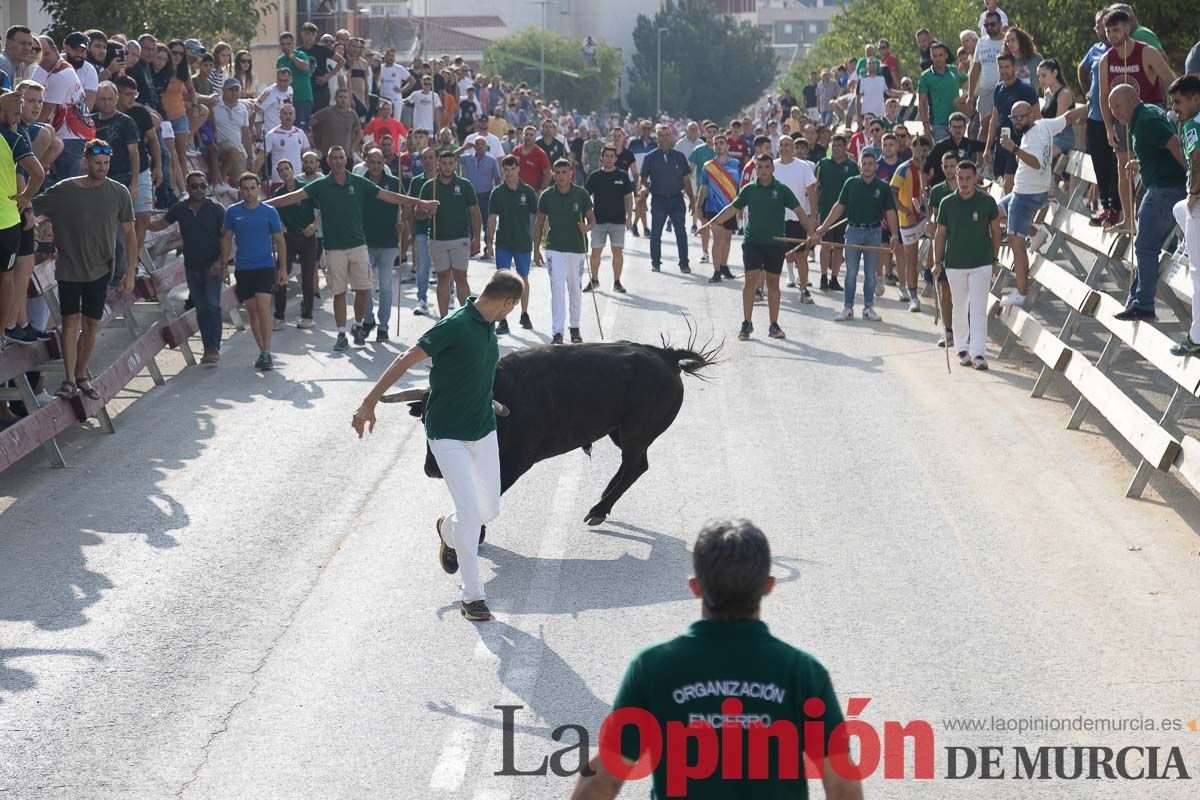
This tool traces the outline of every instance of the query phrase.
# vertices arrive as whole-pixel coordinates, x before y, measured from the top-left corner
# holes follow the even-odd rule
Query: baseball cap
[[[226,78],[222,85],[222,89],[241,89],[241,85],[237,78]]]
[[[189,38],[184,43],[186,50],[193,55],[200,55],[204,53],[205,49],[202,43],[198,40],[194,38]]]
[[[64,46],[72,48],[87,48],[89,44],[89,39],[84,33],[76,31],[69,34],[64,41]]]

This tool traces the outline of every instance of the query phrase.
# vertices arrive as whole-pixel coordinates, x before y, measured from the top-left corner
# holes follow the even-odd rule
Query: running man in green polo
[[[812,221],[791,189],[774,178],[775,165],[770,153],[764,153],[755,158],[756,181],[746,184],[728,206],[701,226],[700,230],[722,224],[744,208],[749,209],[742,248],[744,269],[747,274],[743,289],[743,305],[744,319],[738,335],[739,340],[747,340],[753,331],[752,318],[756,290],[760,285],[759,270],[765,271],[768,294],[768,308],[770,323],[768,335],[772,338],[783,339],[785,335],[778,323],[780,299],[779,280],[789,246],[777,239],[786,233],[785,211],[790,210],[811,225]]]
[[[775,586],[767,537],[747,520],[709,522],[700,533],[692,553],[694,576],[688,579],[688,590],[701,601],[701,619],[692,623],[683,635],[640,651],[628,666],[613,703],[614,713],[607,724],[619,723],[622,709],[645,711],[658,724],[657,740],[679,748],[679,738],[666,734],[668,725],[710,727],[714,743],[703,762],[704,778],[680,775],[682,765],[699,766],[694,741],[682,743],[688,752],[661,750],[652,774],[651,798],[686,797],[692,800],[736,798],[807,800],[807,773],[800,754],[817,754],[813,760],[828,800],[862,800],[861,780],[842,776],[847,769],[830,764],[833,755],[840,766],[849,752],[843,717],[828,671],[815,657],[772,635],[761,617],[761,602]],[[616,729],[612,747],[602,734],[601,751],[579,776],[572,800],[610,800],[618,795],[635,761],[648,758],[649,743],[640,739],[640,726],[628,723]],[[771,746],[763,776],[756,775],[754,733],[746,747],[746,727],[760,723],[772,728],[773,735],[792,730],[779,738],[792,753]],[[730,736],[741,737],[741,745],[724,738]],[[822,741],[810,740],[816,728]]]
[[[394,360],[355,411],[351,423],[359,438],[376,427],[375,407],[386,391],[414,366],[430,357],[429,391],[425,399],[424,422],[428,443],[454,504],[454,512],[437,519],[440,564],[447,575],[461,571],[461,614],[470,621],[491,620],[479,571],[477,550],[482,526],[499,514],[501,487],[499,455],[492,390],[498,357],[498,346],[494,326],[515,308],[523,293],[523,283],[515,273],[500,269],[493,274],[479,297],[469,297],[462,306],[436,323],[413,346]]]

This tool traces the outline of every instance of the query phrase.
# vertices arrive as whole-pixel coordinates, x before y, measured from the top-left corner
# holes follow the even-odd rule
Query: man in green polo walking
[[[501,159],[503,181],[491,191],[486,234],[485,259],[493,259],[497,269],[505,269],[513,265],[525,286],[521,301],[520,325],[526,329],[533,329],[528,313],[529,291],[528,276],[531,262],[533,245],[531,231],[537,204],[536,191],[519,178],[519,158],[510,154]],[[497,326],[497,334],[508,334],[508,323],[503,320]]]
[[[469,293],[467,272],[470,254],[478,251],[482,226],[477,195],[470,181],[455,174],[459,162],[454,150],[442,150],[437,157],[437,174],[422,185],[419,196],[425,200],[436,200],[440,205],[436,214],[431,215],[431,232],[429,247],[432,266],[438,276],[437,295],[440,315],[445,317],[449,310],[452,278],[457,290],[457,301],[464,304]],[[418,210],[417,217],[429,216]]]
[[[535,222],[533,249],[534,264],[547,264],[551,285],[552,325],[552,344],[562,344],[568,304],[571,343],[583,342],[580,327],[582,297],[580,281],[586,252],[586,234],[594,228],[595,220],[590,194],[583,188],[572,183],[572,167],[568,160],[559,158],[553,165],[554,183],[540,194]],[[546,256],[542,257],[543,234],[545,238]]]
[[[492,390],[499,352],[493,323],[505,319],[522,297],[523,283],[517,275],[507,270],[495,271],[479,297],[469,297],[459,309],[441,319],[387,368],[353,415],[352,426],[361,440],[364,430],[372,432],[376,422],[375,407],[386,391],[414,366],[427,358],[432,358],[424,417],[427,440],[454,503],[454,512],[437,519],[440,565],[449,575],[461,571],[461,614],[470,621],[491,620],[479,571],[477,552],[481,526],[498,516],[501,490],[499,455]]]

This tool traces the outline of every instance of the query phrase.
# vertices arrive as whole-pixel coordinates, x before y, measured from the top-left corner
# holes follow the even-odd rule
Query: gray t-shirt
[[[33,200],[35,211],[50,217],[53,224],[53,237],[56,249],[55,272],[58,281],[90,282],[113,273],[117,237],[121,223],[133,222],[132,205],[128,188],[108,178],[102,185],[90,188],[79,185],[78,178],[61,181]]]

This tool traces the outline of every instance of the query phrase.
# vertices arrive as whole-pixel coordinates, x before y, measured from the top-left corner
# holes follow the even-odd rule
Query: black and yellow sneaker
[[[469,621],[491,621],[492,615],[485,601],[483,599],[470,602],[463,601],[461,604],[461,612],[463,617]]]
[[[1170,351],[1172,355],[1179,357],[1194,356],[1200,356],[1200,345],[1193,341],[1188,334],[1185,338],[1180,342],[1172,347]]]
[[[737,337],[740,340],[744,341],[749,339],[753,331],[753,324],[749,321],[744,321],[742,324]]]
[[[441,530],[445,517],[438,517],[436,524],[436,528],[439,540],[439,561],[442,568],[447,574],[455,574],[459,567],[455,550],[446,545],[441,534]]]

